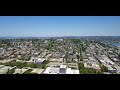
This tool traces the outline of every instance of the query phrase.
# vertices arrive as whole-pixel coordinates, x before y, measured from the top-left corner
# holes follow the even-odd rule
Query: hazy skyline
[[[57,36],[120,36],[120,16],[0,16],[0,37],[36,37]]]

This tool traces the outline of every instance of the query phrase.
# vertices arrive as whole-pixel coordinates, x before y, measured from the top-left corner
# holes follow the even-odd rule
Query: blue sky
[[[59,36],[120,36],[120,16],[0,16],[0,37],[4,37],[5,36],[10,37],[8,36],[15,37],[29,37],[33,36],[34,37]]]

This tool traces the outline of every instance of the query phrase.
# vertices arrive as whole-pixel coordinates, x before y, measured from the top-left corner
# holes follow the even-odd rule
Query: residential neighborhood
[[[48,38],[46,39],[1,39],[0,42],[0,73],[3,74],[10,74],[8,73],[15,74],[63,74],[109,74],[119,74],[120,72],[120,52],[119,54],[120,49],[119,47],[117,48],[108,44],[104,43],[100,41],[96,41],[95,39],[81,38]]]

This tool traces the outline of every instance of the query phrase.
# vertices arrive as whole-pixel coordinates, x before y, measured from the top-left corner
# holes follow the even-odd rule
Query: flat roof
[[[67,66],[65,65],[61,65],[60,68],[67,68]]]
[[[49,74],[55,74],[59,73],[59,68],[49,67],[42,73]]]
[[[67,67],[66,74],[72,74],[71,69],[72,68],[68,68]]]
[[[39,73],[37,74],[43,73],[41,72],[45,69],[32,69],[34,70],[30,72],[33,73]]]
[[[47,67],[45,71],[43,72],[45,73],[49,73],[49,71],[51,67]]]
[[[72,70],[72,74],[79,74],[79,70]]]
[[[59,70],[61,68],[49,67],[42,73],[45,74],[79,74],[79,70],[72,70],[71,68],[67,68],[66,71],[66,73],[60,73]],[[67,65],[62,65],[65,66]]]

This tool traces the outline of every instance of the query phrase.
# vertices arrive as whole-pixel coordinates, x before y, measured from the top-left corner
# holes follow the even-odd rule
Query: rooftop
[[[30,73],[36,73],[41,74],[42,73],[44,69],[32,69],[34,70]]]
[[[73,74],[79,74],[79,70],[72,70]]]
[[[60,68],[67,68],[67,66],[65,65],[61,65]]]
[[[67,66],[66,65],[62,65],[59,67],[66,68],[66,72],[62,73],[60,73],[59,69],[60,71],[60,68],[53,67],[49,67],[42,73],[46,74],[79,74],[79,70],[72,70],[71,68],[67,68]]]

